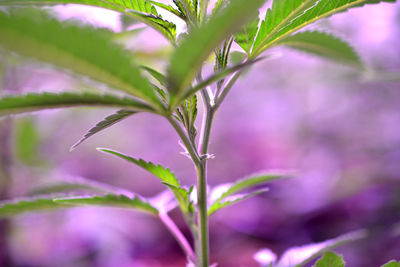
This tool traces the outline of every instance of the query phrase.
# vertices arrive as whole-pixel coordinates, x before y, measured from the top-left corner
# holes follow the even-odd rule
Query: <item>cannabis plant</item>
[[[179,137],[187,155],[193,163],[197,174],[190,186],[182,185],[171,169],[106,148],[98,148],[101,152],[117,157],[143,168],[157,177],[171,193],[149,199],[127,192],[123,194],[107,187],[101,188],[105,194],[59,196],[55,197],[43,196],[3,203],[0,209],[0,215],[4,217],[32,211],[54,208],[68,208],[84,205],[110,206],[142,211],[160,219],[176,239],[186,256],[190,266],[209,267],[209,237],[208,218],[220,209],[264,192],[266,183],[293,175],[289,173],[259,173],[234,182],[211,194],[207,184],[207,162],[213,158],[208,149],[214,117],[238,79],[251,67],[264,58],[265,51],[278,46],[284,46],[326,58],[362,70],[363,64],[356,52],[348,43],[329,33],[313,30],[302,30],[307,26],[319,20],[356,7],[381,2],[395,2],[390,0],[274,0],[264,15],[258,12],[267,0],[217,0],[212,7],[209,0],[173,0],[171,5],[151,0],[0,0],[0,46],[3,51],[9,51],[28,58],[49,63],[90,84],[104,84],[109,89],[108,93],[70,91],[62,93],[45,92],[3,96],[0,100],[0,115],[4,116],[48,109],[76,107],[110,107],[119,109],[90,129],[72,148],[76,147],[91,136],[135,114],[145,112],[156,114],[168,121]],[[61,22],[39,7],[69,3],[99,7],[115,11],[141,22],[155,30],[170,43],[172,51],[165,69],[156,69],[138,64],[133,55],[120,44],[116,43],[113,32],[70,21]],[[168,215],[175,208],[180,209],[193,237],[194,245],[188,241]],[[175,22],[165,20],[159,13],[167,11],[186,24],[186,31],[177,33]],[[241,60],[233,65],[231,60],[233,42],[240,48]],[[201,130],[195,127],[200,103],[203,107]],[[210,70],[209,57],[215,58],[212,75],[202,75],[205,69]],[[86,183],[87,187],[99,188],[99,184]]]

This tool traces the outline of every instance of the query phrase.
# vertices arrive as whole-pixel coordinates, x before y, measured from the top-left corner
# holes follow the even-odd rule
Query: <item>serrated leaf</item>
[[[169,169],[164,167],[160,165],[156,165],[151,162],[147,162],[141,159],[136,159],[132,157],[118,152],[113,150],[102,148],[98,148],[99,151],[113,155],[125,160],[138,166],[146,170],[154,175],[161,180],[163,184],[167,185],[173,192],[177,200],[181,207],[184,212],[188,212],[191,208],[191,204],[189,198],[188,191],[182,187],[174,173],[172,173]]]
[[[77,93],[68,92],[60,94],[52,93],[41,93],[37,94],[31,93],[23,95],[11,95],[0,98],[0,116],[14,114],[19,114],[21,113],[38,111],[47,109],[74,107],[113,107],[122,108],[134,111],[141,110],[151,111],[150,107],[133,99],[126,97],[122,98],[111,95],[102,95],[90,93]]]
[[[183,20],[187,20],[186,16],[180,11],[176,9],[170,5],[168,5],[158,2],[150,0],[145,0],[148,2],[153,4],[154,5],[164,9],[170,12]]]
[[[382,267],[400,267],[400,262],[397,262],[393,260],[381,266]]]
[[[0,11],[0,46],[25,56],[49,63],[105,84],[113,88],[141,98],[160,108],[161,104],[148,80],[143,78],[138,67],[133,64],[131,56],[124,48],[112,42],[111,32],[104,29],[97,29],[87,26],[79,25],[69,22],[61,23],[42,12],[26,9],[19,11],[10,10],[10,16]]]
[[[116,113],[109,116],[104,119],[98,123],[93,127],[76,143],[72,146],[70,150],[74,149],[90,137],[96,134],[101,131],[102,131],[111,126],[127,118],[136,113],[136,112],[128,110],[118,110]]]
[[[171,96],[171,107],[176,107],[177,101],[185,92],[185,88],[189,86],[201,67],[203,63],[215,48],[226,38],[237,30],[251,18],[256,14],[257,10],[261,7],[265,0],[255,0],[251,1],[245,0],[232,0],[230,5],[225,9],[210,18],[210,20],[198,28],[194,28],[190,34],[182,41],[181,45],[177,48],[173,54],[169,65],[167,78],[169,91]]]
[[[157,209],[152,206],[147,202],[137,197],[132,198],[122,195],[108,195],[104,196],[91,196],[62,198],[56,199],[54,197],[42,198],[34,198],[21,200],[13,202],[2,202],[0,205],[0,217],[8,217],[17,215],[22,213],[63,208],[68,208],[76,206],[89,205],[103,206],[127,208],[135,209],[157,215],[158,213]]]
[[[257,18],[249,23],[243,27],[241,31],[234,35],[235,41],[247,54],[249,54],[255,40],[256,35],[258,30],[259,19],[257,16]]]
[[[274,0],[272,8],[267,11],[266,18],[262,23],[255,44],[255,48],[253,51],[253,55],[257,55],[268,48],[273,46],[278,41],[283,39],[302,28],[316,21],[340,12],[346,11],[351,8],[362,6],[366,4],[372,4],[382,2],[395,2],[395,0],[313,0]]]
[[[161,84],[161,85],[166,87],[167,83],[166,84],[166,79],[165,75],[164,75],[156,70],[147,66],[140,66],[142,69],[146,71]]]
[[[307,31],[299,33],[290,36],[276,43],[278,45],[283,45],[295,49],[316,55],[341,63],[349,65],[354,67],[361,68],[362,64],[360,59],[358,55],[350,45],[346,42],[330,34],[325,33],[316,31]]]
[[[123,13],[133,17],[153,28],[162,34],[172,42],[175,42],[176,32],[176,27],[173,23],[163,20],[161,16],[157,12],[156,8],[152,5],[152,1],[142,0],[129,1],[121,0],[0,0],[0,6],[19,6],[42,5],[74,4],[79,4],[100,7]],[[167,8],[167,10],[175,14],[173,10]],[[159,6],[163,4],[158,4]]]
[[[271,181],[287,177],[289,176],[286,174],[257,174],[259,175],[252,176],[236,181],[235,183],[218,186],[211,191],[212,201],[209,208],[208,213],[210,215],[216,211],[222,208],[246,199],[253,196],[263,193],[267,190],[266,189],[256,190],[251,191],[245,194],[238,194],[240,192],[250,188],[258,186]]]
[[[258,195],[264,193],[268,191],[269,190],[265,188],[265,189],[258,190],[248,193],[242,194],[230,195],[229,197],[225,197],[224,199],[213,202],[213,204],[209,207],[208,212],[208,216],[210,216],[216,212],[217,211],[228,206],[232,205]]]
[[[332,252],[326,252],[321,259],[319,259],[313,267],[344,267],[345,265],[345,263],[342,256],[339,255]]]

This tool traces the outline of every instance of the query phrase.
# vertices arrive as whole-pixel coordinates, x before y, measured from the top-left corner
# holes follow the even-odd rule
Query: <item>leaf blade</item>
[[[308,53],[327,58],[328,59],[357,68],[362,68],[362,63],[359,56],[349,44],[341,39],[332,35],[323,32],[315,31],[306,31],[304,32],[298,33],[290,36],[276,43],[276,45],[281,45],[285,46]]]
[[[77,93],[67,92],[59,94],[45,92],[47,93],[31,93],[23,95],[11,95],[0,98],[0,116],[24,113],[38,111],[46,109],[50,109],[72,107],[117,107],[127,109],[134,111],[142,110],[145,111],[154,112],[150,107],[133,99],[125,97],[121,98],[111,95],[102,95],[90,93]]]
[[[75,73],[110,86],[110,87],[141,98],[158,107],[162,106],[149,82],[143,78],[138,67],[133,63],[130,55],[119,45],[112,42],[111,32],[103,29],[95,29],[91,27],[79,25],[70,22],[62,24],[44,13],[37,10],[22,10],[18,11],[11,11],[10,16],[0,11],[0,45],[6,49],[17,53],[23,56],[50,63],[60,68],[69,70]]]
[[[191,82],[196,75],[204,61],[217,46],[227,37],[248,21],[251,17],[261,6],[266,0],[256,0],[250,1],[240,0],[232,1],[227,8],[213,16],[210,20],[199,28],[194,29],[175,51],[171,58],[168,70],[168,87],[171,97],[171,107],[175,107],[177,99],[184,94],[184,90]]]
[[[343,257],[335,253],[331,252],[326,252],[321,259],[319,259],[313,267],[344,267],[345,265],[345,261],[344,263]]]

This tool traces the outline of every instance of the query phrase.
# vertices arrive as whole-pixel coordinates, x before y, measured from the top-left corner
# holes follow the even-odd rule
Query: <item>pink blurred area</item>
[[[400,259],[400,238],[385,235],[385,228],[400,222],[400,83],[385,80],[389,73],[400,81],[400,7],[397,3],[372,5],[350,11],[320,22],[310,28],[330,31],[353,44],[368,67],[364,73],[305,54],[281,48],[271,51],[272,57],[257,64],[236,85],[217,114],[209,151],[216,156],[209,163],[209,183],[212,188],[221,183],[228,183],[252,173],[267,170],[296,170],[300,174],[295,178],[271,183],[269,192],[216,213],[210,220],[212,260],[220,267],[258,266],[252,256],[258,251],[267,247],[279,255],[290,247],[320,242],[347,232],[363,228],[374,228],[374,236],[339,249],[351,267],[377,267],[391,259]],[[15,159],[11,166],[13,181],[9,196],[22,196],[43,179],[61,178],[65,175],[82,177],[131,190],[145,197],[152,197],[165,189],[157,179],[134,166],[96,151],[95,147],[107,147],[166,166],[175,172],[185,186],[195,184],[195,173],[190,161],[182,155],[177,135],[165,120],[154,115],[138,114],[93,137],[72,152],[68,150],[87,130],[115,110],[75,109],[42,112],[28,116],[34,121],[41,136],[40,155],[48,163],[43,166],[27,166]],[[130,267],[185,266],[185,258],[178,245],[159,221],[144,214],[103,208],[81,208],[61,211],[22,215],[8,221],[7,244],[3,245],[15,266],[69,266]],[[6,92],[23,91],[61,91],[65,88],[93,89],[80,80],[74,79],[47,66],[13,64],[3,76],[10,81]],[[117,33],[123,29],[119,17],[115,12],[74,5],[53,8],[61,19],[79,19],[99,27],[106,27]],[[168,60],[167,42],[154,30],[145,30],[125,43],[131,51],[160,52]],[[186,235],[190,234],[178,211],[171,214]],[[166,65],[150,58],[149,63],[163,71]],[[141,53],[141,62],[147,62]]]

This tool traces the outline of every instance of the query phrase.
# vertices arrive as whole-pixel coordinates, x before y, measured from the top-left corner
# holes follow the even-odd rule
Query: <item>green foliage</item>
[[[79,4],[100,7],[127,14],[137,19],[158,31],[159,32],[172,42],[174,42],[176,37],[176,26],[172,23],[162,19],[155,8],[151,3],[151,1],[143,0],[128,1],[122,0],[0,0],[0,6],[18,6],[41,5],[49,5],[66,4],[70,3],[75,4]],[[161,6],[165,9],[177,15],[175,10],[159,3],[156,5]]]
[[[258,31],[259,20],[258,16],[257,18],[253,20],[242,28],[242,31],[238,32],[235,36],[235,41],[248,55],[250,52],[253,44]]]
[[[321,259],[319,259],[313,267],[344,267],[345,265],[345,263],[342,256],[339,255],[332,252],[326,252]]]
[[[18,12],[10,11],[10,16],[0,11],[0,46],[25,56],[46,62],[103,83],[113,88],[141,98],[160,108],[161,104],[149,82],[143,78],[138,67],[133,64],[131,56],[120,46],[111,41],[111,31],[89,27],[68,22],[61,23],[42,12],[35,10],[23,10]]]
[[[255,42],[253,53],[254,56],[259,54],[269,47],[273,46],[276,42],[281,40],[300,29],[316,21],[340,12],[342,12],[354,7],[358,7],[367,4],[372,4],[380,2],[395,2],[395,0],[320,0],[274,0],[272,7],[267,11],[265,19],[261,24],[258,35]]]
[[[115,107],[122,108],[134,111],[142,110],[151,111],[151,108],[146,105],[135,100],[127,97],[122,98],[111,95],[102,95],[91,93],[79,93],[67,92],[62,94],[52,93],[41,93],[39,94],[31,93],[24,95],[11,95],[0,98],[0,116],[6,115],[23,113],[43,110],[48,109],[72,107],[79,107],[83,106],[90,107]]]
[[[174,194],[180,206],[185,213],[191,211],[192,211],[192,204],[189,200],[189,194],[187,190],[182,187],[175,175],[169,169],[164,167],[160,165],[155,165],[151,162],[147,162],[141,159],[136,159],[132,157],[125,155],[113,150],[102,148],[98,148],[99,151],[107,153],[118,157],[136,165],[146,170],[154,175],[161,180],[163,184],[169,187]]]
[[[136,112],[128,110],[118,110],[116,113],[109,116],[104,119],[98,123],[93,127],[76,143],[71,147],[71,150],[75,149],[78,146],[83,142],[90,137],[107,128],[127,118],[136,113]]]
[[[244,24],[253,16],[266,0],[255,0],[251,1],[243,0],[233,0],[228,7],[214,16],[206,23],[202,27],[193,29],[189,36],[183,40],[180,46],[176,49],[171,58],[167,77],[168,83],[168,87],[171,97],[171,107],[175,107],[177,103],[177,99],[184,94],[185,88],[190,85],[193,79],[198,73],[203,63],[210,54],[220,43]]]
[[[316,31],[306,31],[304,32],[298,33],[285,38],[277,43],[277,45],[283,45],[295,49],[320,56],[325,57],[325,58],[355,67],[360,68],[362,64],[358,55],[350,45],[346,42],[330,34],[325,33]]]
[[[208,213],[210,215],[222,208],[246,199],[248,198],[265,192],[265,189],[258,190],[254,190],[248,193],[244,194],[237,195],[237,193],[267,183],[271,181],[288,177],[288,174],[272,174],[268,173],[266,174],[260,174],[252,176],[239,180],[234,183],[223,186],[225,187],[223,191],[220,196],[216,198],[209,208]]]
[[[195,138],[197,134],[197,130],[194,123],[197,117],[198,110],[197,107],[197,97],[194,93],[190,98],[185,101],[178,109],[177,107],[175,118],[183,124],[188,133],[191,140],[195,140]]]
[[[15,124],[14,131],[14,140],[15,154],[18,159],[23,163],[29,165],[34,165],[40,163],[40,155],[38,150],[41,142],[41,139],[33,119],[31,118],[22,118],[17,120]]]
[[[381,266],[382,267],[400,267],[400,262],[397,262],[393,260]]]
[[[67,208],[77,206],[89,205],[102,206],[126,208],[140,210],[155,215],[159,214],[158,213],[157,209],[152,206],[146,201],[138,197],[130,198],[123,195],[113,195],[109,194],[104,196],[80,196],[64,198],[35,198],[11,202],[3,202],[0,206],[0,217],[8,217],[17,215],[23,213],[44,210],[48,210],[60,208]]]

